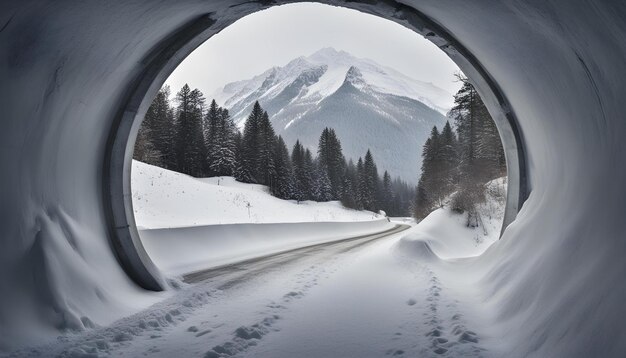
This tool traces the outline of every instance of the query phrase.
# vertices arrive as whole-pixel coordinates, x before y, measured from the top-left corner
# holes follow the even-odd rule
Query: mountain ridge
[[[306,57],[302,56],[293,59],[283,66],[275,66],[252,78],[227,84],[213,96],[229,110],[231,115],[241,129],[253,105],[258,100],[269,115],[276,132],[284,137],[288,145],[293,145],[298,138],[307,147],[315,151],[319,135],[325,126],[335,128],[343,145],[346,157],[356,159],[371,147],[380,170],[387,170],[394,176],[399,176],[411,183],[417,182],[421,160],[419,153],[433,125],[442,126],[445,122],[444,114],[452,105],[452,95],[429,83],[418,81],[368,59],[360,59],[344,51],[338,51],[333,48],[324,48]]]

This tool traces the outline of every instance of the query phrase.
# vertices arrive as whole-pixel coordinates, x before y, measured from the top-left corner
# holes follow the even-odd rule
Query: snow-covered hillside
[[[228,84],[213,96],[219,104],[228,108],[236,123],[242,127],[255,101],[259,101],[268,113],[277,133],[283,136],[288,145],[293,145],[298,138],[307,147],[315,149],[321,131],[326,127],[334,128],[342,142],[344,153],[349,159],[363,156],[367,149],[372,149],[381,170],[388,170],[394,176],[399,175],[409,182],[416,182],[421,162],[419,153],[433,125],[441,126],[445,121],[445,114],[453,105],[453,95],[431,84],[414,80],[392,69],[378,64],[371,60],[358,58],[346,52],[326,47],[307,57],[298,57],[282,67],[274,67],[251,79]]]
[[[269,194],[265,186],[239,183],[231,177],[222,177],[199,179],[133,160],[131,179],[133,206],[137,227],[150,229],[220,224],[254,223],[354,221],[367,221],[380,217],[374,213],[347,209],[338,202],[327,202],[323,203],[286,201],[274,197]]]

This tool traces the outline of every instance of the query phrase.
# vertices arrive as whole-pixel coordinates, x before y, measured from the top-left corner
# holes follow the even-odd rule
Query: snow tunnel
[[[176,66],[202,42],[243,16],[268,7],[295,1],[115,1],[106,2],[46,1],[2,2],[0,16],[1,83],[0,182],[0,287],[1,347],[13,342],[33,339],[34,332],[107,323],[111,311],[123,313],[126,305],[121,297],[145,297],[145,290],[161,290],[167,285],[144,251],[134,226],[129,179],[133,140],[150,100]],[[503,322],[527,322],[515,334],[521,350],[566,353],[583,356],[599,346],[614,354],[625,349],[621,304],[626,297],[622,282],[626,270],[623,214],[626,210],[624,144],[621,138],[626,131],[620,101],[626,94],[624,82],[626,49],[626,5],[619,1],[514,1],[462,2],[447,0],[327,1],[321,3],[352,8],[397,22],[425,36],[446,52],[475,84],[498,126],[506,152],[510,183],[502,240],[482,257],[488,300],[500,299],[499,311]],[[578,337],[567,347],[559,346],[558,337]],[[553,323],[573,306],[581,309]],[[548,335],[546,330],[557,330],[561,335]],[[533,304],[540,300],[545,309]]]

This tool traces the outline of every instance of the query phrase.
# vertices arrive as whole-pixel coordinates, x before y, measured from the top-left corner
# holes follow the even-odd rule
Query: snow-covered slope
[[[135,219],[138,227],[151,229],[221,224],[252,223],[355,221],[368,221],[381,217],[371,212],[346,209],[338,202],[303,202],[299,203],[279,199],[270,195],[265,186],[236,182],[232,177],[222,177],[199,179],[133,160],[133,167],[131,178]]]
[[[369,147],[373,150],[380,168],[411,181],[416,181],[420,164],[419,151],[433,125],[441,126],[445,120],[444,114],[452,107],[453,95],[431,84],[419,81],[367,59],[358,58],[344,51],[338,51],[332,48],[324,48],[307,57],[298,57],[282,67],[274,67],[248,80],[231,83],[213,95],[220,104],[228,108],[236,123],[242,127],[254,103],[257,99],[270,116],[277,133],[282,135],[290,146],[299,138],[306,147],[314,149],[321,131],[328,126],[335,128],[342,142],[346,156],[354,159],[363,155]]]

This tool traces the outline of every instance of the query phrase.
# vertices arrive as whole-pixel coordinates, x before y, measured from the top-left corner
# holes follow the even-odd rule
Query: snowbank
[[[167,274],[174,275],[182,274],[287,250],[325,242],[384,231],[392,228],[396,225],[384,218],[371,221],[351,222],[284,223],[280,224],[247,224],[217,225],[181,228],[145,230],[140,231],[141,238],[148,253],[158,267]]]
[[[329,222],[370,221],[381,217],[371,212],[354,210],[345,208],[338,202],[325,202],[321,203],[308,201],[298,203],[271,197],[266,186],[236,182],[233,177],[220,177],[199,179],[133,160],[133,169],[131,175],[133,206],[137,227],[147,229],[209,225],[249,223],[308,222]]]
[[[481,255],[487,248],[499,239],[506,201],[506,188],[507,184],[506,177],[493,180],[486,184],[485,202],[478,205],[478,210],[481,226],[474,228],[467,227],[467,214],[461,214],[453,212],[447,207],[435,210],[408,232],[397,244],[396,251],[403,255],[412,256],[416,259],[423,259],[430,260],[435,258],[446,259],[451,259],[472,257]]]

